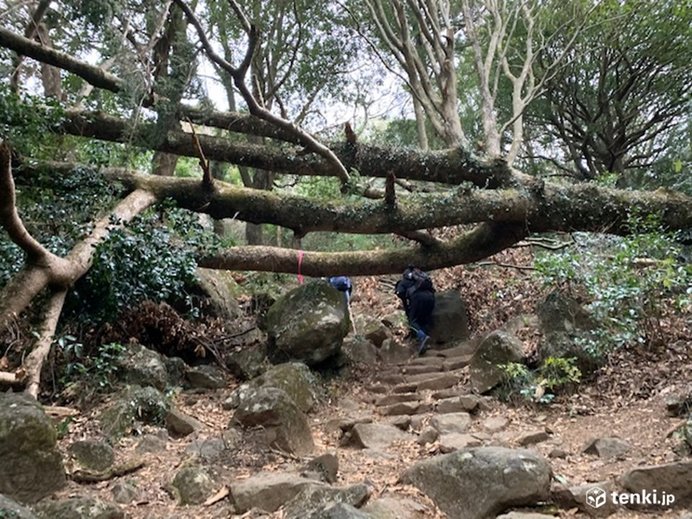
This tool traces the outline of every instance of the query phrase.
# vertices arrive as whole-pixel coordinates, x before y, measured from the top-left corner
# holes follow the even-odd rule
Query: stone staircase
[[[347,420],[340,424],[343,434],[341,446],[358,446],[362,448],[384,448],[392,441],[403,438],[393,428],[412,434],[419,445],[438,442],[441,452],[449,452],[463,448],[480,445],[492,437],[486,432],[468,433],[476,414],[489,407],[490,399],[472,393],[468,381],[467,367],[473,352],[473,346],[467,342],[453,348],[442,350],[431,349],[422,356],[386,366],[371,383],[365,385],[366,400],[372,404],[373,414],[362,419]]]

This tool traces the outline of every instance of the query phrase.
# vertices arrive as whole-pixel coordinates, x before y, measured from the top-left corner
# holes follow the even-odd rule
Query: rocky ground
[[[340,498],[360,506],[366,498],[368,517],[405,519],[447,517],[413,475],[404,474],[419,462],[470,447],[524,448],[546,459],[553,473],[550,499],[531,508],[515,511],[545,515],[509,515],[505,517],[588,517],[585,493],[594,482],[606,488],[632,469],[677,462],[678,474],[660,476],[678,481],[689,497],[692,486],[692,463],[688,453],[680,452],[680,438],[671,433],[686,422],[670,408],[672,395],[692,394],[692,343],[683,339],[657,351],[622,350],[593,379],[582,384],[576,393],[560,396],[549,405],[510,403],[473,393],[468,364],[477,341],[461,342],[454,348],[433,349],[420,358],[407,349],[403,326],[394,330],[396,341],[404,346],[384,362],[360,362],[319,378],[314,402],[308,402],[307,423],[315,446],[310,453],[304,452],[297,438],[284,439],[293,451],[261,444],[253,434],[241,435],[228,425],[239,410],[232,403],[240,384],[235,378],[213,370],[202,369],[196,383],[169,395],[177,415],[166,419],[166,427],[139,424],[109,447],[99,442],[104,410],[114,408],[115,395],[83,408],[49,408],[60,433],[58,445],[70,475],[66,487],[53,495],[53,499],[97,498],[120,507],[93,517],[174,518],[269,517],[302,517],[289,498],[309,477],[349,491]],[[507,305],[492,316],[479,304],[470,318],[478,334],[521,314],[530,303],[530,279],[518,280],[507,289]],[[353,314],[379,317],[399,313],[385,280],[362,280]],[[691,517],[685,509],[634,510],[605,506],[597,511],[607,511],[614,518]],[[102,467],[88,469],[78,463],[80,444],[93,462],[105,461]],[[83,517],[72,510],[66,513],[43,509],[44,517]],[[360,517],[352,511],[334,517]],[[277,509],[268,515],[259,508]],[[473,277],[460,283],[473,284]],[[485,488],[491,494],[503,491]],[[524,337],[527,349],[532,341]]]
[[[417,461],[464,446],[483,445],[523,446],[537,451],[548,458],[557,479],[567,485],[606,481],[618,477],[632,467],[672,462],[680,458],[672,452],[677,442],[668,433],[683,421],[666,413],[665,389],[646,399],[620,397],[612,399],[594,387],[545,407],[509,407],[492,399],[479,399],[461,433],[449,433],[421,445],[420,436],[430,432],[429,422],[450,412],[459,413],[464,406],[455,405],[452,395],[468,394],[466,368],[456,368],[457,359],[433,352],[395,367],[376,366],[360,369],[349,378],[335,379],[327,384],[327,397],[309,417],[317,454],[333,452],[338,460],[337,485],[368,483],[374,489],[371,499],[395,496],[403,508],[400,517],[445,517],[426,496],[413,486],[398,481],[402,471]],[[136,489],[136,498],[122,508],[133,518],[174,518],[261,517],[251,511],[235,515],[225,497],[214,504],[181,507],[167,488],[183,464],[194,456],[190,447],[206,440],[222,437],[233,411],[224,411],[222,404],[235,385],[231,382],[227,388],[179,394],[176,398],[179,408],[188,415],[197,418],[203,425],[189,437],[173,438],[159,430],[144,428],[139,436],[127,437],[116,448],[116,459],[122,461],[134,459],[145,462],[144,467],[128,476],[94,484],[78,484],[73,481],[57,497],[95,496],[111,502],[122,481],[131,482]],[[302,469],[311,457],[287,456],[278,451],[257,451],[250,445],[247,450],[229,453],[227,478],[217,481],[210,496],[227,489],[229,482],[264,471],[288,472]],[[355,424],[392,424],[406,431],[392,441],[389,429],[365,438],[368,448],[343,444],[343,428]],[[583,453],[590,439],[620,437],[626,444],[624,452],[607,457]],[[60,442],[65,453],[74,441],[90,436],[90,416],[78,416]],[[684,517],[680,509],[649,512],[618,510],[610,517],[621,518],[650,517]],[[545,509],[559,517],[588,517],[575,505],[563,510]],[[396,409],[396,396],[410,393],[421,398],[408,406]],[[142,444],[151,441],[152,436],[164,440],[156,443],[153,452],[142,452]],[[398,394],[408,383],[412,391]],[[270,517],[282,517],[282,511],[277,511]],[[692,373],[689,356],[685,367]]]

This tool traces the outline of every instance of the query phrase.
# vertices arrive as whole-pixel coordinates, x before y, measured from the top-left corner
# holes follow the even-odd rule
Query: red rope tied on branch
[[[297,275],[298,283],[302,285],[304,281],[304,277],[301,273],[302,260],[303,260],[304,253],[301,249],[298,252],[298,261]]]

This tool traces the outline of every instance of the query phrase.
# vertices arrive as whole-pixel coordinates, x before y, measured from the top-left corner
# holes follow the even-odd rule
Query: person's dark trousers
[[[415,329],[420,338],[420,332],[427,336],[430,331],[432,323],[432,314],[435,304],[435,300],[434,293],[427,291],[416,291],[410,299],[409,311],[408,314],[410,326]]]

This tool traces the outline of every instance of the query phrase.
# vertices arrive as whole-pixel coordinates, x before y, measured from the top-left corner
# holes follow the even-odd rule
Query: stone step
[[[400,373],[406,375],[413,375],[431,373],[441,372],[446,371],[443,366],[443,362],[439,362],[435,364],[429,364],[409,365],[400,367]]]
[[[409,392],[411,393],[406,393],[390,394],[380,398],[374,404],[379,407],[398,403],[407,402],[417,401],[421,400],[421,396],[417,393]]]
[[[413,415],[429,413],[433,410],[432,404],[419,401],[413,402],[403,402],[378,408],[379,413],[384,416],[407,415]]]
[[[462,375],[457,372],[446,372],[444,373],[427,374],[422,376],[415,376],[416,380],[406,382],[393,387],[392,390],[393,393],[408,393],[426,390],[439,390],[449,388],[458,384],[462,380]]]

